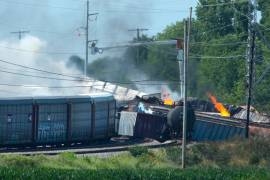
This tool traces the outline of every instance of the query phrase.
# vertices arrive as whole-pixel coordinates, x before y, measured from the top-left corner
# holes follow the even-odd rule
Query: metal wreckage
[[[183,102],[182,100],[176,101],[169,99],[162,99],[161,94],[154,94],[150,95],[135,96],[137,97],[132,100],[123,102],[118,102],[117,129],[118,135],[139,138],[149,138],[157,140],[161,142],[171,139],[176,139],[182,137],[182,122]],[[241,107],[230,105],[224,105],[218,102],[214,95],[208,94],[210,101],[195,99],[197,98],[188,98],[187,119],[187,136],[190,141],[220,141],[230,139],[236,137],[245,137],[246,110],[245,107]],[[251,121],[249,128],[250,129],[249,134],[256,135],[270,136],[270,117],[260,114],[253,109],[250,115]]]

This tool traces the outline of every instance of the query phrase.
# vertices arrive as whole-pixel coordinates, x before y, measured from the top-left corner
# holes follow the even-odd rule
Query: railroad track
[[[47,155],[52,156],[67,152],[69,152],[74,153],[78,155],[88,154],[109,153],[122,152],[127,151],[131,148],[137,146],[146,147],[150,149],[160,148],[165,147],[174,146],[180,144],[180,143],[175,140],[171,140],[163,143],[160,143],[156,141],[146,142],[142,143],[124,144],[119,145],[115,144],[110,146],[106,145],[102,146],[103,145],[99,145],[98,147],[91,146],[87,146],[64,148],[41,149],[37,149],[27,150],[28,149],[20,150],[4,150],[0,151],[0,154],[5,155],[23,155],[27,156],[38,155]]]

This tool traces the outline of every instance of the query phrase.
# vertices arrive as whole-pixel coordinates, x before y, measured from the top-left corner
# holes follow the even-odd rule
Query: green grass
[[[134,169],[103,169],[93,170],[75,169],[71,170],[63,169],[33,168],[5,168],[1,167],[0,170],[0,178],[3,179],[38,179],[42,180],[55,179],[100,179],[98,180],[107,179],[113,180],[128,179],[160,179],[164,180],[169,179],[234,179],[238,180],[241,179],[245,180],[247,179],[262,180],[270,178],[270,172],[265,169],[252,168],[232,169],[233,168],[219,169],[210,168],[202,169],[188,169],[184,170],[174,169]]]
[[[181,151],[180,147],[173,147],[152,151],[144,148],[136,147],[129,149],[129,152],[120,155],[107,158],[89,157],[79,157],[72,153],[63,153],[57,156],[46,156],[42,155],[34,156],[0,155],[0,179],[92,179],[270,179],[270,140],[260,137],[256,137],[249,140],[235,139],[227,142],[211,143],[203,143],[190,146],[187,150],[187,164],[188,168],[184,170],[180,169],[181,157]]]

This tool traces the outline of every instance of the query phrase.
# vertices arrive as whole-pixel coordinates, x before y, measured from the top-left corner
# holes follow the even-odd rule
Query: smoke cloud
[[[1,80],[1,84],[8,84],[12,86],[5,86],[1,87],[0,96],[23,96],[46,95],[61,95],[80,94],[88,92],[88,88],[75,88],[55,89],[50,89],[45,87],[50,86],[81,86],[85,85],[84,83],[75,81],[68,81],[70,80],[74,80],[74,78],[65,77],[53,74],[46,73],[25,68],[18,66],[0,62],[1,68],[0,72]],[[44,54],[47,50],[48,45],[45,41],[33,36],[26,36],[20,41],[10,40],[6,40],[0,41],[0,47],[1,60],[7,61],[12,63],[19,64],[25,66],[63,74],[67,74],[78,77],[81,72],[80,72],[74,68],[67,68],[64,60],[51,56],[48,54]],[[39,86],[46,86],[44,87],[29,88],[23,87],[14,87],[11,85]],[[52,79],[38,78],[29,76],[41,76],[50,78]],[[55,80],[57,79],[69,79],[67,80]]]

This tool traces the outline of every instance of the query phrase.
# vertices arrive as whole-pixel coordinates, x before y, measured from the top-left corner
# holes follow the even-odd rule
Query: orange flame
[[[208,92],[208,96],[213,104],[214,104],[216,109],[220,112],[221,116],[225,117],[229,117],[231,116],[229,111],[223,106],[223,104],[218,102],[215,96],[214,96],[209,93]]]
[[[165,99],[164,101],[164,105],[173,105],[174,103],[175,102],[171,99]]]

